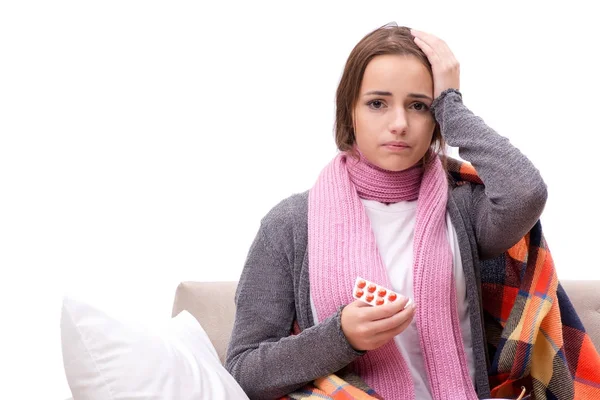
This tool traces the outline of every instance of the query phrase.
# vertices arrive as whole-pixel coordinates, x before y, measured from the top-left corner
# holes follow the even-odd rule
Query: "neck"
[[[385,203],[394,203],[402,201],[412,201],[417,200],[423,174],[423,167],[419,165],[414,166],[402,171],[391,171],[383,169],[371,163],[359,152],[359,159],[348,155],[346,158],[346,163],[350,179],[354,185],[360,198],[368,200],[373,200]]]

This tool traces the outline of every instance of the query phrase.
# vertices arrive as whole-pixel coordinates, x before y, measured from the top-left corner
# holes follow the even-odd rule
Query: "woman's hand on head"
[[[460,90],[460,67],[459,63],[446,43],[442,40],[431,34],[412,29],[411,32],[415,39],[415,43],[423,50],[432,66],[434,89],[434,98],[437,98],[444,90],[452,88],[453,89]]]
[[[342,330],[348,341],[355,350],[362,351],[374,350],[382,346],[402,332],[409,326],[413,319],[415,310],[414,303],[405,308],[408,298],[400,297],[395,301],[379,306],[372,306],[357,300],[349,304],[342,310],[341,319]]]

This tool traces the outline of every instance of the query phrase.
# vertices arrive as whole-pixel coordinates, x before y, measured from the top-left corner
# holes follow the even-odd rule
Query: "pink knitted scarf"
[[[322,320],[335,313],[340,306],[353,301],[351,290],[357,275],[391,288],[386,268],[382,260],[361,198],[390,203],[405,200],[418,200],[414,242],[413,276],[414,298],[417,308],[415,316],[430,389],[434,399],[478,399],[468,372],[458,316],[452,257],[446,232],[447,178],[438,156],[426,168],[415,167],[399,172],[386,171],[371,164],[361,156],[359,161],[343,153],[337,156],[324,169],[309,194],[308,217],[308,243],[310,288],[318,319]],[[393,339],[378,349],[369,351],[354,362],[355,371],[379,394],[386,399],[415,399],[414,387],[409,369],[395,343]]]

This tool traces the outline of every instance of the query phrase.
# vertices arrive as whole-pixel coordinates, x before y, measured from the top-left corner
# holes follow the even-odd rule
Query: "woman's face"
[[[429,109],[433,101],[433,81],[428,69],[416,57],[409,55],[381,55],[372,59],[365,70],[357,102],[353,111],[356,143],[359,150],[371,163],[381,168],[392,171],[400,171],[410,168],[420,161],[430,147],[435,126],[435,120]]]

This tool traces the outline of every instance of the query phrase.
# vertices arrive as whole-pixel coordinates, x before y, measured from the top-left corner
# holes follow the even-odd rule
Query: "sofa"
[[[224,362],[228,343],[234,320],[235,310],[234,298],[237,282],[200,282],[186,281],[180,283],[176,289],[172,313],[173,318],[185,309],[196,318],[205,330],[216,350],[222,363]],[[600,351],[600,280],[565,280],[560,283],[566,291],[596,348]]]
[[[198,282],[186,281],[180,283],[176,289],[170,318],[165,318],[159,325],[152,327],[141,325],[134,321],[120,320],[83,301],[66,297],[63,301],[61,320],[61,339],[65,372],[74,399],[175,398],[182,400],[213,399],[248,399],[242,389],[223,366],[235,314],[234,298],[237,282]],[[571,280],[562,283],[596,348],[600,350],[600,280],[593,281]]]

